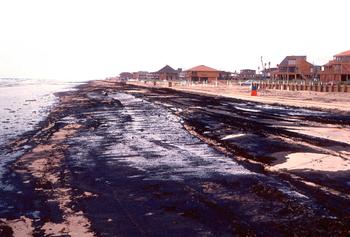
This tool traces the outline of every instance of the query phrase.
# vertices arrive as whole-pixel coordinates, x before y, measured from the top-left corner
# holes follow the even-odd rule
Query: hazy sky
[[[274,0],[122,0],[107,1],[101,0],[90,1],[86,0],[22,0],[0,0],[0,77],[23,77],[80,80],[93,79],[116,75],[123,71],[135,71],[142,70],[155,71],[168,64],[175,68],[181,67],[185,69],[202,64],[222,70],[232,71],[247,68],[257,69],[260,64],[260,55],[274,66],[287,55],[307,55],[310,63],[325,64],[334,54],[350,49],[350,0],[296,0],[292,1]]]

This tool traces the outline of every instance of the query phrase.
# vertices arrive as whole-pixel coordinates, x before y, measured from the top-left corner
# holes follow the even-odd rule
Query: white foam
[[[227,140],[241,137],[247,135],[245,134],[229,134],[231,135],[227,135],[220,140]]]
[[[258,113],[262,111],[260,110],[254,109],[246,108],[235,106],[236,109],[244,111]]]

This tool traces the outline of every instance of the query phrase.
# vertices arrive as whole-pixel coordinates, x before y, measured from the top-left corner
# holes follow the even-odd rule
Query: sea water
[[[56,92],[72,90],[77,83],[51,80],[27,79],[0,78],[0,147],[7,142],[23,133],[33,129],[37,126],[39,122],[47,116],[51,108],[57,100],[57,97],[53,94]]]

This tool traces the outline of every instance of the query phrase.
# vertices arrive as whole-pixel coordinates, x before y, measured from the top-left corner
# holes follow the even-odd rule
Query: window
[[[334,67],[336,72],[340,72],[341,68],[340,65],[335,65]]]
[[[288,65],[296,65],[296,60],[294,59],[290,59],[292,60],[288,60]]]

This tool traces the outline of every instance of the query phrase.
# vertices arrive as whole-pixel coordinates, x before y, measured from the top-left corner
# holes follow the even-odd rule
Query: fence
[[[257,82],[259,89],[283,90],[296,91],[306,91],[327,92],[350,92],[350,85],[342,84],[328,84],[317,82],[311,82],[301,81],[297,82],[265,81],[259,81],[261,82]]]
[[[326,84],[318,82],[298,81],[285,81],[263,80],[253,82],[256,84],[259,90],[275,90],[298,91],[304,91],[327,92],[350,92],[350,85],[342,84]],[[146,86],[169,87],[209,87],[228,88],[240,85],[240,82],[235,80],[218,80],[210,83],[206,82],[200,82],[178,81],[142,81],[132,82],[137,84]]]

